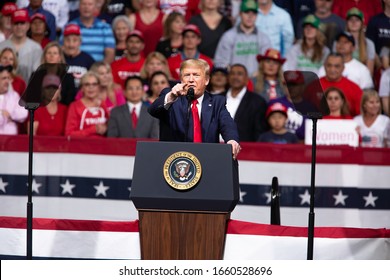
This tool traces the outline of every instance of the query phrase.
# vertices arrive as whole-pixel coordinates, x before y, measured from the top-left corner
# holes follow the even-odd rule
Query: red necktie
[[[193,127],[194,131],[193,132],[193,142],[197,143],[201,143],[202,141],[202,137],[201,126],[200,122],[198,109],[197,106],[198,102],[197,100],[193,100],[192,103],[192,109]]]
[[[269,97],[270,100],[273,99],[277,98],[276,87],[276,82],[274,81],[270,81]]]
[[[136,108],[134,106],[131,113],[131,117],[134,130],[135,129],[137,125],[138,119],[136,112]]]

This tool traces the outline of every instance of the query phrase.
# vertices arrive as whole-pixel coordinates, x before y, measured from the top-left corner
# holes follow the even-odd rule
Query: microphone
[[[192,87],[189,87],[187,92],[187,96],[188,102],[190,102],[194,100],[195,99],[194,90]]]

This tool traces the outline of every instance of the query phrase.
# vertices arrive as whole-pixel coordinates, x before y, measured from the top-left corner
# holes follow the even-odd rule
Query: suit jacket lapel
[[[206,138],[207,140],[207,136],[206,133],[208,132],[211,121],[213,109],[212,98],[212,96],[207,92],[204,93],[204,98],[202,104],[201,118],[202,134],[202,139],[204,142]]]
[[[128,124],[125,126],[130,128],[129,129],[129,130],[133,130],[134,132],[134,128],[133,127],[131,118],[129,105],[126,102],[126,106],[121,107],[124,109],[122,109],[123,117]]]
[[[237,109],[234,120],[237,120],[243,113],[245,116],[245,110],[250,107],[248,103],[249,101],[248,91],[246,91]]]

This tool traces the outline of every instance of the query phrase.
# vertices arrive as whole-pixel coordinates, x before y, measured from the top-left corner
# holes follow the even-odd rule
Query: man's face
[[[205,89],[209,82],[209,77],[206,77],[205,71],[202,68],[194,66],[188,66],[182,70],[181,77],[181,81],[186,84],[186,88],[192,87],[194,90],[196,98],[197,97],[201,97],[204,93]]]
[[[4,70],[1,72],[0,73],[0,94],[4,94],[8,91],[10,80],[10,73],[8,71]]]
[[[331,9],[333,4],[333,0],[315,0],[316,13],[317,12],[323,14],[328,13]]]
[[[30,1],[30,6],[34,9],[41,7],[43,0],[30,0],[29,3]]]
[[[133,79],[129,81],[128,81],[126,85],[125,92],[125,96],[128,101],[132,103],[137,103],[141,101],[145,94],[145,93],[143,89],[143,85],[140,80]]]
[[[79,52],[80,47],[81,43],[81,39],[80,36],[76,35],[69,35],[64,37],[63,48],[65,54],[69,56],[74,56],[78,54]]]
[[[29,30],[30,24],[27,22],[15,22],[17,23],[12,23],[12,30],[13,36],[19,39],[22,38],[26,37],[27,31]]]
[[[325,68],[326,76],[329,81],[337,81],[342,77],[342,73],[344,69],[344,65],[343,60],[341,57],[333,56],[329,56],[331,57],[328,57],[325,63]]]
[[[228,77],[229,83],[229,84],[231,88],[236,90],[240,90],[246,86],[248,82],[248,76],[244,68],[240,66],[234,66],[230,69]]]
[[[80,0],[79,7],[80,16],[85,18],[89,18],[94,17],[94,12],[96,5],[96,1],[94,0]]]
[[[183,38],[183,45],[185,49],[197,49],[198,45],[201,43],[201,39],[200,38],[197,34],[191,31],[188,31],[184,33]]]
[[[257,17],[257,13],[253,11],[249,11],[247,12],[240,12],[241,22],[240,24],[245,28],[251,28],[255,26],[256,19]]]
[[[341,54],[344,55],[350,55],[353,53],[354,47],[354,46],[346,37],[342,36],[336,42],[336,51]]]
[[[126,44],[127,53],[130,55],[139,55],[144,48],[144,43],[139,37],[135,36],[131,36],[131,37],[127,39]]]

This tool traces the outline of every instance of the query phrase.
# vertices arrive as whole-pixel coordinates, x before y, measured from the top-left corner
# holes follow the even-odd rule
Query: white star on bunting
[[[337,195],[333,195],[333,196],[335,200],[335,204],[334,204],[335,206],[339,204],[343,204],[341,205],[345,206],[345,201],[348,197],[348,195],[343,195],[342,190],[339,190],[338,194]]]
[[[97,190],[95,195],[96,197],[100,195],[104,195],[102,196],[107,197],[106,191],[111,187],[106,186],[105,187],[103,183],[101,180],[98,186],[94,186],[95,189]]]
[[[69,180],[67,179],[65,183],[66,184],[61,184],[62,189],[63,187],[62,194],[62,195],[66,195],[64,194],[69,193],[71,195],[73,195],[73,193],[72,189],[76,187],[75,186],[74,184],[70,184]]]
[[[242,192],[240,189],[240,194],[239,192],[240,198],[239,200],[242,204],[244,199],[242,198],[248,193],[246,192]]]
[[[32,190],[33,194],[35,191],[38,195],[39,193],[39,189],[42,185],[41,183],[37,183],[35,179],[33,179],[32,184]],[[26,185],[28,186],[28,182]]]
[[[309,205],[310,205],[310,197],[311,197],[309,192],[310,191],[306,189],[304,194],[301,194],[299,195],[301,199],[301,203],[300,204],[302,205],[306,203]]]
[[[0,191],[4,192],[5,193],[6,193],[6,189],[4,188],[9,184],[5,182],[4,182],[1,176],[0,178]]]
[[[368,195],[369,196],[363,196],[363,199],[366,201],[365,206],[366,207],[370,205],[373,205],[371,206],[376,207],[375,202],[378,198],[377,196],[373,196],[372,192],[370,191]]]
[[[266,204],[270,204],[271,202],[271,192],[266,192],[268,193],[264,193],[264,195],[267,199]]]

